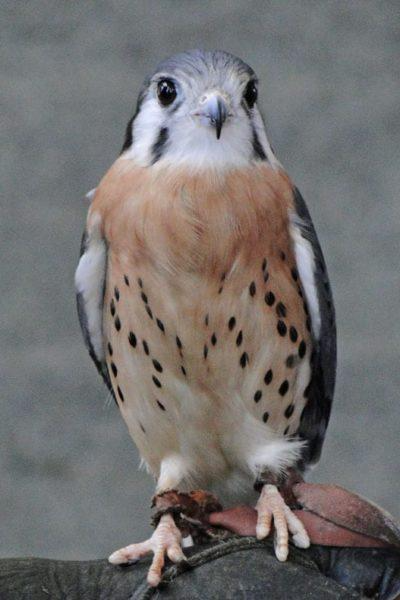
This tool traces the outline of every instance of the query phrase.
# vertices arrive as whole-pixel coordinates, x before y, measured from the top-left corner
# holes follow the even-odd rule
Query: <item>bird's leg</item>
[[[109,558],[109,562],[113,564],[123,564],[135,562],[145,556],[153,554],[153,559],[147,577],[148,584],[155,587],[160,583],[166,555],[173,562],[178,563],[187,560],[181,548],[184,541],[183,535],[193,536],[196,540],[206,536],[210,529],[207,516],[210,512],[220,511],[222,507],[212,494],[199,490],[186,493],[173,490],[167,490],[154,496],[152,504],[156,511],[153,519],[154,531],[151,537],[143,542],[127,546],[116,551]]]
[[[255,509],[248,506],[240,506],[214,513],[209,516],[210,525],[222,527],[238,535],[249,536],[255,535],[259,539],[263,539],[269,535],[273,523],[275,531],[275,552],[278,559],[282,561],[286,560],[288,553],[289,534],[292,534],[292,538],[295,545],[302,548],[306,548],[311,544],[306,529],[297,515],[302,513],[289,507],[298,507],[298,503],[292,489],[294,484],[303,480],[295,470],[290,470],[283,480],[269,473],[264,473],[262,478],[258,479],[255,484],[255,489],[261,493]]]
[[[261,480],[256,482],[255,488],[260,490],[260,495],[256,507],[257,514],[256,535],[257,539],[263,539],[268,536],[271,530],[272,520],[275,531],[274,545],[276,557],[281,561],[286,561],[289,550],[289,534],[291,534],[293,542],[297,547],[306,548],[310,546],[310,540],[306,530],[303,524],[288,505],[296,504],[292,490],[293,485],[303,479],[294,469],[290,469],[282,479],[270,473],[264,475]]]
[[[160,583],[166,555],[173,562],[178,563],[186,560],[182,550],[182,534],[175,522],[175,518],[177,514],[176,498],[177,492],[171,489],[179,485],[183,478],[185,471],[184,459],[175,453],[164,458],[160,467],[160,472],[157,483],[157,493],[152,500],[152,506],[157,511],[153,523],[155,529],[151,537],[143,542],[129,545],[114,552],[109,558],[109,562],[113,564],[124,564],[137,561],[142,557],[153,554],[152,562],[147,577],[149,585],[155,587]]]
[[[293,543],[298,547],[303,548],[309,547],[310,543],[309,537],[305,528],[300,520],[288,506],[276,485],[265,483],[262,488],[259,499],[256,505],[257,516],[256,531],[256,537],[260,540],[266,538],[269,534],[271,530],[272,520],[275,530],[275,540],[274,544],[276,557],[281,561],[286,561],[289,550],[289,532],[292,536]]]

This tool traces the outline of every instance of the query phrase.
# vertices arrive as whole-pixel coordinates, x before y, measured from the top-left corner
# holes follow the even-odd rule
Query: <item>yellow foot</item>
[[[147,580],[150,586],[157,587],[161,580],[163,568],[166,554],[173,563],[177,563],[187,560],[182,550],[182,536],[173,519],[170,514],[164,514],[160,519],[159,523],[151,537],[146,541],[128,546],[120,549],[111,554],[108,559],[111,564],[117,565],[131,562],[153,553],[153,559],[147,576]]]
[[[258,502],[256,505],[257,517],[256,536],[260,541],[269,535],[273,518],[275,530],[275,552],[277,559],[284,562],[287,558],[289,550],[289,533],[292,534],[293,543],[298,547],[303,548],[309,547],[310,543],[309,537],[302,523],[298,518],[286,504],[276,486],[268,484],[263,486]]]

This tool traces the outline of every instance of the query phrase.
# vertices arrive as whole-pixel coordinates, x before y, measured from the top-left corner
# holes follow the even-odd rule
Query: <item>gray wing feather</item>
[[[110,392],[114,395],[106,363],[103,356],[99,356],[99,353],[95,349],[95,345],[93,339],[93,333],[90,329],[89,324],[88,306],[84,296],[84,292],[77,285],[76,299],[78,316],[85,344],[92,359],[98,371]],[[104,296],[105,278],[105,269],[96,284],[101,288],[101,304],[98,308],[101,312],[103,307],[102,305]],[[88,246],[89,242],[87,232],[85,231],[82,238],[80,253],[80,260],[88,250]]]
[[[294,188],[294,198],[295,210],[300,220],[300,226],[301,235],[311,244],[315,260],[315,269],[314,273],[321,321],[319,338],[314,340],[311,369],[312,371],[310,383],[307,389],[307,403],[302,415],[298,432],[299,437],[308,442],[303,454],[304,465],[317,462],[320,456],[321,450],[329,420],[334,391],[336,374],[336,328],[334,304],[324,257],[308,210],[304,200],[297,188]]]

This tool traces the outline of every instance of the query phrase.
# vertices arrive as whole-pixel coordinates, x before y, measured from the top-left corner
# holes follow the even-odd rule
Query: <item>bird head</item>
[[[127,158],[133,158],[144,166],[170,163],[177,166],[184,165],[194,169],[209,168],[232,168],[244,166],[256,161],[269,160],[273,162],[274,158],[266,136],[263,121],[257,106],[258,80],[253,70],[241,60],[226,52],[193,50],[176,55],[160,63],[156,70],[145,82],[139,96],[136,113],[128,124],[123,152]]]

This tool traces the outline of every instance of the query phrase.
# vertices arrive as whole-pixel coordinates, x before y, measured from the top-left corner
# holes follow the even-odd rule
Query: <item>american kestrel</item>
[[[304,527],[284,501],[280,492],[286,476],[299,474],[318,460],[329,418],[335,382],[336,346],[334,307],[323,255],[306,204],[273,153],[257,104],[258,80],[252,68],[228,52],[196,50],[179,54],[161,63],[141,89],[134,117],[129,121],[121,154],[92,195],[76,280],[79,316],[86,344],[102,377],[113,394],[145,465],[157,480],[156,494],[199,487],[219,491],[220,496],[239,491],[250,499],[255,487],[260,493],[256,505],[258,515],[257,538],[268,536],[273,518],[276,533],[275,550],[279,560],[287,559],[289,532],[298,546],[307,547],[310,541]],[[150,540],[115,551],[109,559],[114,564],[128,562],[153,551],[154,557],[148,578],[150,585],[159,584],[165,554],[175,562],[183,559],[181,534],[169,512],[163,515]]]

